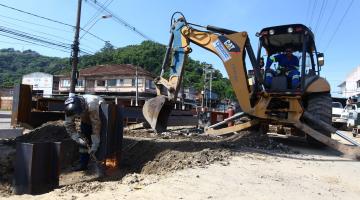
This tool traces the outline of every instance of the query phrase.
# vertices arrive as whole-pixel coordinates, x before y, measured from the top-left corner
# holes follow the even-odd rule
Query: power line
[[[98,18],[99,16],[104,10],[105,9],[114,1],[112,0],[106,5],[105,4],[110,0],[108,0],[101,5],[104,6],[104,8],[101,8],[97,9],[97,11],[93,16],[88,22],[85,26],[84,29],[88,24],[89,26],[91,22],[93,24],[86,30],[88,31],[102,18]],[[84,33],[80,38],[81,39],[88,33]],[[97,17],[98,19],[95,21],[94,21]],[[101,17],[104,18],[108,18],[106,17]]]
[[[48,36],[52,36],[54,38],[60,39],[59,38],[69,42],[73,42],[72,41],[66,38],[58,36],[59,35],[55,35],[48,33],[46,33],[36,30],[26,27],[22,26],[6,21],[0,19],[1,22],[17,27],[20,27],[22,29],[27,29],[32,31],[35,32]],[[93,51],[95,50],[91,47],[87,45],[82,44],[84,45],[81,46],[86,46],[92,50]]]
[[[30,43],[35,44],[46,47],[53,46],[50,48],[59,48],[67,50],[71,50],[71,45],[69,44],[50,39],[43,37],[27,33],[22,31],[18,31],[18,30],[0,26],[0,32],[3,32],[2,36],[8,37],[14,39]],[[93,53],[86,50],[81,50],[85,53],[88,54]]]
[[[315,35],[317,32],[318,28],[320,25],[321,20],[323,16],[323,12],[325,9],[327,5],[327,0],[322,0],[322,2],[320,10],[315,26]]]
[[[12,20],[17,21],[24,23],[25,23],[38,26],[43,27],[50,29],[56,30],[69,33],[73,33],[73,31],[68,31],[63,29],[57,28],[51,26],[47,26],[42,24],[35,23],[28,21],[16,18],[6,16],[2,15],[0,15],[0,17],[1,17]],[[84,46],[86,46],[92,48],[91,46],[82,44]],[[91,41],[85,38],[83,39],[89,41]],[[56,36],[57,38],[59,37],[57,36]],[[11,22],[6,22],[9,23]],[[18,26],[20,25],[15,25]],[[48,34],[47,32],[46,34]]]
[[[329,23],[333,16],[335,12],[335,10],[337,7],[337,5],[339,1],[335,1],[335,3],[330,13],[330,15],[327,21],[323,30],[320,35],[320,36],[323,36],[323,34],[326,30],[329,24]],[[324,37],[320,37],[322,38]]]
[[[26,14],[43,19],[49,21],[63,25],[70,27],[75,28],[75,26],[68,24],[67,23],[52,19],[45,17],[32,13],[25,11],[12,7],[5,5],[0,3],[0,6],[10,9]],[[96,38],[104,42],[106,42],[105,40],[89,32],[82,28],[79,28],[82,30],[86,32]]]
[[[39,36],[37,36],[20,31],[18,31],[14,29],[7,28],[2,26],[0,26],[0,31],[6,33],[14,35],[38,42],[43,43],[45,43],[49,45],[59,46],[60,47],[66,48],[70,45],[65,43],[60,42],[56,43],[56,41]]]
[[[339,29],[345,18],[345,17],[350,9],[354,1],[355,0],[352,0],[346,10],[344,14],[339,22],[339,23],[336,28],[331,37],[324,51],[325,52],[327,50],[335,36]]]
[[[51,29],[65,32],[72,33],[72,31],[68,31],[63,29],[53,27],[44,25],[42,24],[34,23],[29,21],[23,20],[16,18],[6,16],[2,15],[0,15],[0,17],[6,18],[9,19],[16,21],[17,21],[30,24],[39,26]]]
[[[313,5],[311,14],[309,24],[310,28],[311,26],[311,24],[313,20],[314,13],[316,8],[317,2],[317,0],[312,1],[314,2]]]
[[[51,33],[46,33],[36,30],[26,27],[19,25],[3,20],[0,19],[0,21],[6,24],[7,24],[17,27],[24,29],[27,29],[32,31],[35,32],[45,35],[54,37],[56,38],[60,38],[64,40],[69,41],[71,42],[72,41],[66,38],[61,37],[57,35],[49,34]]]
[[[310,12],[311,6],[312,5],[310,0],[308,0],[308,3],[306,15],[306,22],[310,21],[309,20],[309,18],[310,14],[309,16]]]
[[[75,26],[62,22],[61,22],[57,20],[52,19],[45,17],[35,14],[25,11],[12,7],[5,5],[0,3],[0,6],[4,7],[20,12],[36,17],[50,21],[54,22],[55,23],[61,24],[67,26],[73,27]]]
[[[69,53],[71,52],[69,51],[68,51],[61,49],[56,48],[41,44],[36,43],[29,41],[27,41],[23,39],[7,35],[0,33],[0,35],[6,37],[16,40],[21,41],[35,45],[40,46],[46,47],[52,49],[53,49],[64,52]]]
[[[93,15],[83,27],[84,28],[85,28],[93,22],[94,22],[94,20],[104,11],[101,9],[97,9],[97,10]],[[114,1],[112,0],[108,3],[109,0],[106,0],[102,5],[106,7],[107,7]],[[105,6],[105,5],[107,2],[108,4]]]
[[[3,43],[17,45],[28,45],[30,44],[19,43],[4,41],[0,41],[0,43]],[[32,44],[31,46],[33,46]]]
[[[95,0],[89,0],[85,2],[90,2],[90,5],[96,6],[101,8],[109,14],[113,16],[111,17],[116,20],[116,21],[122,25],[123,25],[130,30],[134,32],[140,36],[147,40],[149,40],[153,41],[152,39],[143,33],[138,30],[138,29],[131,25],[127,22],[114,14],[106,8],[101,5]]]

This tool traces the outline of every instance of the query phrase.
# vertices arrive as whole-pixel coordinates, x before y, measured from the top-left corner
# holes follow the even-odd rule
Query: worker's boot
[[[84,171],[88,169],[88,164],[90,156],[88,153],[80,153],[80,155],[79,166],[74,169],[74,171]]]

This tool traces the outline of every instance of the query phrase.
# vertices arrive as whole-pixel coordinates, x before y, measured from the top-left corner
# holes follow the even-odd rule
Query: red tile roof
[[[97,75],[95,76],[110,75],[118,75],[135,76],[136,71],[136,67],[135,65],[127,64],[109,64],[105,65],[99,65],[79,70],[80,76],[92,76]],[[156,77],[155,75],[148,71],[140,67],[138,67],[138,75],[141,76],[145,76]]]

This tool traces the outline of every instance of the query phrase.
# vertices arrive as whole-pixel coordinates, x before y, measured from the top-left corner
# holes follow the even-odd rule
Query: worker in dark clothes
[[[75,170],[80,171],[87,170],[88,163],[90,158],[90,154],[94,153],[98,150],[100,142],[100,138],[101,124],[99,113],[99,107],[101,103],[105,103],[104,99],[100,97],[93,95],[83,95],[81,96],[73,96],[68,98],[65,102],[65,126],[67,131],[70,135],[73,140],[79,144],[80,162],[80,166]],[[80,118],[81,122],[80,127],[80,133],[76,132],[75,118]]]

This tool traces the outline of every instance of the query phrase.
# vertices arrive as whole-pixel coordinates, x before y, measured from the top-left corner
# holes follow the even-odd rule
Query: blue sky
[[[108,8],[116,15],[135,27],[155,41],[165,44],[168,40],[170,18],[173,12],[178,11],[183,12],[189,22],[205,25],[213,25],[235,30],[248,32],[255,52],[258,44],[255,34],[264,27],[278,25],[294,23],[302,23],[310,26],[315,33],[318,51],[325,53],[325,66],[321,74],[326,77],[332,86],[333,95],[340,95],[335,93],[340,90],[336,86],[341,83],[349,72],[354,68],[360,65],[359,54],[360,41],[359,37],[360,29],[359,21],[360,17],[360,0],[354,0],[348,12],[334,36],[334,33],[342,17],[352,0],[274,0],[270,1],[262,0],[247,1],[243,0],[201,0],[197,1],[185,0],[180,1],[160,0],[149,1],[143,0],[113,0]],[[5,8],[0,6],[0,26],[8,27],[70,44],[73,39],[73,30],[69,27],[63,26]],[[74,25],[75,20],[77,0],[2,0],[0,3],[43,16]],[[117,22],[113,19],[100,19],[96,22],[90,32],[110,42],[117,47],[141,43],[144,39]],[[32,49],[42,54],[51,56],[68,57],[69,53],[28,44],[5,37],[0,35],[0,48],[7,48],[12,47],[19,50]],[[195,59],[211,63],[225,75],[225,71],[219,58],[212,54],[193,45],[193,52],[190,56]],[[81,46],[88,51],[94,52],[103,47],[104,43],[88,34],[81,41]],[[92,5],[83,0],[82,15],[82,27],[86,24],[96,11]],[[112,0],[97,0],[101,2]]]

